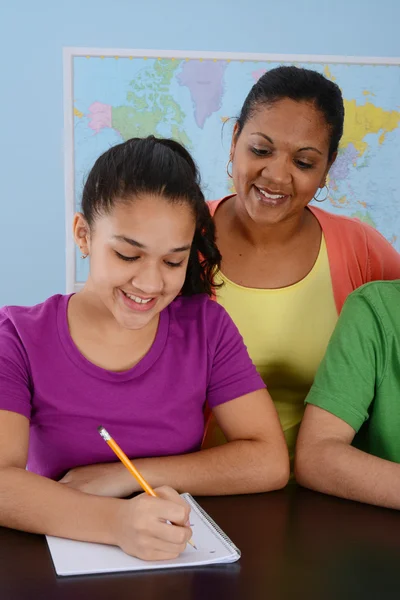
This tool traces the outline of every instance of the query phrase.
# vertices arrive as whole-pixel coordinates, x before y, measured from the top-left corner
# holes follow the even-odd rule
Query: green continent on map
[[[187,135],[185,131],[181,130],[177,125],[172,125],[171,128],[171,136],[174,140],[178,140],[181,143],[187,148],[191,148],[192,144],[190,139]]]
[[[165,59],[163,60],[156,60],[150,65],[139,72],[135,80],[131,81],[126,97],[126,104],[112,107],[111,120],[111,127],[119,132],[124,141],[134,137],[146,136],[157,132],[161,135],[169,135],[189,148],[193,145],[183,126],[186,115],[182,109],[169,92],[172,79],[176,71],[181,64],[180,60]],[[163,130],[159,131],[162,124]],[[169,133],[165,133],[166,127]]]
[[[112,128],[119,132],[124,140],[125,141],[133,137],[143,137],[154,133],[160,120],[163,116],[161,111],[138,111],[137,109],[130,106],[121,106],[112,109]]]

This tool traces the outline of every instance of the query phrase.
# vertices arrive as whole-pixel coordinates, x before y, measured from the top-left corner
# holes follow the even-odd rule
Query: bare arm
[[[371,455],[351,446],[355,433],[354,429],[341,419],[317,406],[308,405],[301,426],[296,447],[295,474],[296,480],[303,486],[328,494],[339,496],[348,499],[395,509],[400,509],[400,465]]]
[[[289,461],[287,448],[275,408],[267,391],[262,389],[218,406],[213,410],[216,418],[228,441],[225,445],[185,455],[134,460],[135,464],[149,482],[154,486],[169,485],[180,491],[185,491],[197,495],[215,495],[263,492],[285,487],[289,476]],[[72,469],[61,482],[90,493],[125,497],[137,490],[137,485],[122,464],[96,465]]]
[[[145,559],[172,558],[178,555],[184,548],[191,534],[190,529],[185,526],[190,510],[173,490],[160,490],[159,495],[167,499],[153,498],[143,495],[128,501],[109,498],[96,497],[68,487],[25,470],[29,439],[29,423],[27,418],[15,413],[0,410],[0,525],[36,533],[47,534],[79,540],[118,545],[128,553]],[[167,520],[183,526],[168,525]]]

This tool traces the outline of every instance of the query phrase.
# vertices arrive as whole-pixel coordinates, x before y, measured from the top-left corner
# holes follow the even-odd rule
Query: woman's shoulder
[[[314,206],[309,206],[309,208],[320,223],[323,229],[331,228],[342,232],[361,235],[365,238],[378,237],[381,239],[386,239],[375,227],[357,217],[349,217],[345,215],[338,215]]]
[[[309,206],[310,211],[313,213],[322,226],[330,226],[333,228],[339,229],[343,228],[352,232],[357,231],[364,232],[377,231],[370,225],[362,221],[357,217],[349,217],[345,215],[341,215],[335,214],[315,206]]]
[[[310,207],[310,209],[319,222],[325,237],[327,249],[337,277],[342,278],[343,271],[351,274],[351,285],[353,289],[369,281],[380,280],[390,280],[400,278],[400,256],[396,249],[380,232],[370,225],[358,219],[339,215],[335,215],[316,207]]]
[[[234,193],[230,195],[226,196],[216,200],[213,200],[207,201],[207,205],[208,205],[211,216],[214,216],[217,209],[220,204],[232,197],[233,197]]]
[[[333,238],[342,244],[347,244],[353,247],[358,244],[362,244],[370,250],[374,248],[381,250],[385,249],[395,252],[389,241],[375,228],[371,225],[361,220],[357,217],[350,217],[343,215],[338,215],[314,206],[309,206],[309,208],[319,222],[325,235],[331,239],[327,241],[327,244],[332,243]]]

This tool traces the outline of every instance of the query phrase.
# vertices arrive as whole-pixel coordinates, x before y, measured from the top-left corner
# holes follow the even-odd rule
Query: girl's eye
[[[136,256],[132,257],[126,256],[116,251],[114,251],[118,258],[125,261],[129,262],[133,262],[137,261],[140,257],[141,256]],[[169,261],[165,261],[166,265],[172,268],[176,268],[181,267],[184,261],[181,261],[177,263]]]
[[[115,254],[121,259],[125,261],[132,262],[137,260],[141,257],[136,256],[134,257],[128,257],[116,251],[115,250]]]
[[[257,156],[266,156],[271,153],[269,149],[262,149],[254,147],[250,147],[252,153],[253,153]]]
[[[172,262],[168,261],[166,261],[166,263],[169,267],[176,268],[182,266],[183,262],[184,261],[181,261],[177,263]]]

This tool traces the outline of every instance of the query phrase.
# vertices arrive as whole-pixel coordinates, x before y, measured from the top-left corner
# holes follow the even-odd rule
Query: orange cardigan
[[[350,218],[329,213],[317,207],[311,206],[308,207],[317,219],[322,229],[326,243],[334,296],[338,313],[340,313],[347,296],[358,287],[370,281],[400,279],[400,255],[378,231],[369,225],[356,219]],[[232,196],[228,196],[219,200],[207,202],[212,216],[213,216],[219,204]]]

